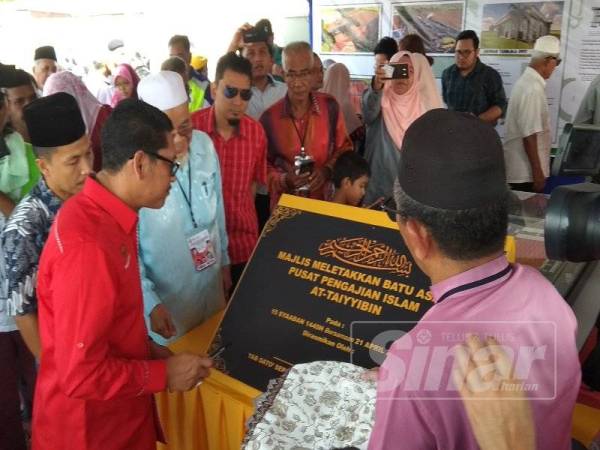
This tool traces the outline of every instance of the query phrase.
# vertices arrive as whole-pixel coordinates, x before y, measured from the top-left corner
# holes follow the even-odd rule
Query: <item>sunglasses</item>
[[[556,63],[557,68],[561,63],[561,58],[552,56],[551,56],[546,59],[553,59],[557,62]]]
[[[379,205],[380,209],[385,212],[390,220],[395,223],[400,212],[396,209],[397,207],[395,200],[393,196],[387,198],[384,202]]]
[[[157,159],[165,162],[169,164],[170,164],[170,175],[172,178],[176,174],[180,167],[180,163],[178,161],[169,159],[164,157],[157,153],[144,150],[141,150],[145,153]]]
[[[251,99],[252,95],[252,91],[249,89],[240,89],[228,86],[225,86],[224,90],[223,92],[226,98],[231,99],[235,98],[238,94],[238,92],[240,96],[243,101],[248,101]]]

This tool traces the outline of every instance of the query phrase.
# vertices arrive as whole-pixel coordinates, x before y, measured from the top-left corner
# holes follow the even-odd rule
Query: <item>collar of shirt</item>
[[[41,177],[38,183],[32,190],[30,194],[32,197],[36,197],[40,199],[48,208],[52,214],[56,214],[62,204],[62,200],[53,193],[47,185],[43,177]]]
[[[86,180],[83,190],[83,194],[111,215],[125,232],[126,234],[130,234],[136,226],[138,218],[137,213],[134,211],[119,198],[103,186],[93,177],[89,176]]]
[[[211,106],[208,113],[209,114],[206,132],[209,136],[213,137],[218,134],[216,126],[215,107]],[[248,119],[245,114],[240,121],[239,125],[236,130],[235,135],[244,138],[247,134],[247,121]]]
[[[504,254],[503,255],[489,262],[444,280],[431,286],[431,290],[435,304],[444,301],[451,301],[451,297],[453,298],[465,295],[471,295],[482,290],[503,282],[509,277],[512,271],[512,267],[508,262]]]
[[[267,78],[268,82],[269,85],[274,86],[276,85],[276,81],[275,80],[271,74],[267,74]]]
[[[283,107],[281,113],[281,118],[289,117],[293,119],[292,108],[288,93],[286,94]],[[310,110],[313,114],[320,115],[321,113],[317,98],[317,96],[310,92],[309,97],[310,95],[311,106]]]
[[[255,93],[264,94],[270,89],[276,88],[279,84],[286,84],[275,80],[271,74],[267,74],[267,84],[264,90],[265,91],[262,91],[258,88],[256,86],[252,85],[251,90],[253,91],[253,95],[257,95]]]
[[[531,81],[537,82],[543,86],[545,89],[546,85],[546,80],[534,69],[528,66],[524,71],[524,75],[531,79]]]

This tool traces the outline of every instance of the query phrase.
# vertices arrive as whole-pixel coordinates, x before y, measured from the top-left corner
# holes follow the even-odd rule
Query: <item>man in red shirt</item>
[[[234,288],[258,240],[258,222],[254,199],[257,184],[266,185],[266,138],[262,126],[245,114],[252,94],[252,68],[249,61],[233,53],[228,53],[219,60],[216,70],[216,78],[211,88],[214,105],[193,114],[192,121],[194,128],[207,133],[213,141],[220,161],[223,189],[223,194],[231,264],[231,275]]]
[[[285,78],[288,89],[286,97],[271,106],[261,117],[260,121],[267,135],[268,143],[268,186],[271,198],[271,207],[277,203],[282,193],[304,194],[310,197],[323,200],[327,198],[327,188],[331,179],[333,165],[340,154],[353,149],[353,145],[347,133],[343,115],[336,100],[327,94],[312,91],[314,80],[314,56],[310,45],[305,42],[295,42],[286,46],[283,52],[283,63]],[[297,175],[295,165],[295,158],[304,153],[314,161],[313,169]]]
[[[141,207],[159,208],[163,205],[178,166],[171,122],[166,115],[157,109],[138,100],[127,100],[120,103],[107,121],[102,131],[103,169],[95,178],[89,177],[80,193],[65,202],[56,217],[41,257],[37,286],[39,318],[42,352],[34,405],[33,450],[154,450],[162,435],[155,408],[153,394],[168,388],[177,391],[189,390],[208,375],[211,362],[209,358],[188,354],[173,355],[169,350],[150,341],[143,317],[143,307],[137,249],[137,212]]]

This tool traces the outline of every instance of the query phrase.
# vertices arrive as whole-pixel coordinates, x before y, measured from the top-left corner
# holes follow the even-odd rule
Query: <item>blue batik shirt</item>
[[[56,214],[60,207],[62,202],[48,187],[42,178],[29,194],[20,201],[9,218],[0,236],[6,272],[6,313],[11,316],[37,313],[37,303],[35,290],[40,256]]]

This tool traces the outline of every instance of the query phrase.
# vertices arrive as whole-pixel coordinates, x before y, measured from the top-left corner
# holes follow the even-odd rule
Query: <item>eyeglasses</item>
[[[170,164],[170,175],[172,178],[176,174],[180,167],[180,163],[177,161],[166,158],[155,152],[150,152],[145,150],[141,150],[145,153],[159,160],[166,162]]]
[[[466,50],[456,50],[455,53],[464,58],[466,58],[468,57],[476,51],[468,49]]]
[[[298,72],[293,72],[289,71],[284,74],[286,78],[290,80],[301,79],[305,79],[311,76],[313,70],[309,69],[305,69]]]
[[[553,59],[557,62],[556,63],[557,68],[561,63],[561,58],[552,56],[551,56],[546,59]]]
[[[394,197],[389,197],[379,206],[382,211],[385,211],[389,219],[393,222],[397,222],[397,215],[402,214],[396,209],[397,207]]]
[[[252,91],[249,89],[239,89],[234,87],[226,86],[225,87],[223,92],[226,98],[231,99],[235,98],[238,95],[238,93],[243,101],[248,101],[251,99],[252,95]]]

